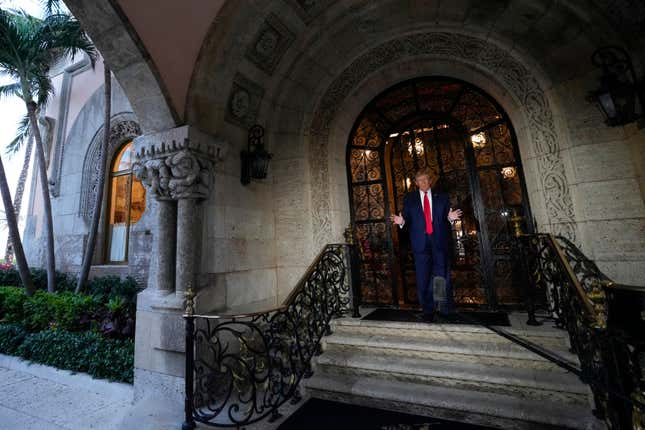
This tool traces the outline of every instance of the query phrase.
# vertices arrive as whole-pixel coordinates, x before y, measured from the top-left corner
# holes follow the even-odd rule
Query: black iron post
[[[537,320],[535,316],[535,303],[534,296],[537,289],[532,271],[534,267],[532,258],[534,260],[532,244],[533,237],[527,235],[523,235],[515,238],[519,249],[519,256],[521,268],[521,277],[523,288],[525,304],[527,309],[528,316],[527,325],[536,326],[542,325]]]
[[[182,426],[182,430],[192,430],[196,428],[196,424],[193,416],[194,368],[194,316],[185,316],[186,326],[186,333],[185,352],[186,356],[185,361],[185,420]]]
[[[352,296],[352,305],[353,309],[352,318],[360,318],[361,316],[359,309],[361,301],[360,278],[360,258],[358,252],[357,244],[349,244],[350,256],[350,261]]]

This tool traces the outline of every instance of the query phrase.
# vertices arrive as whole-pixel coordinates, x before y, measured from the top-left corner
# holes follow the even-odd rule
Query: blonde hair
[[[428,167],[417,170],[415,173],[415,180],[422,176],[426,175],[431,180],[433,179],[434,175],[434,174]]]

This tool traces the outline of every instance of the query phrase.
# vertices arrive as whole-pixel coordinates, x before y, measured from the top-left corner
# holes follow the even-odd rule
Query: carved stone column
[[[208,197],[211,186],[213,163],[222,156],[225,147],[224,143],[188,125],[156,134],[135,138],[135,151],[137,162],[135,173],[158,202],[157,218],[157,231],[153,244],[153,259],[151,263],[149,285],[159,292],[176,292],[179,299],[183,299],[183,293],[188,282],[194,282],[196,270],[196,254],[203,209],[199,203]]]
[[[152,254],[149,272],[150,276],[148,284],[153,290],[163,294],[174,293],[175,253],[176,229],[176,203],[172,200],[167,186],[169,173],[163,159],[142,160],[135,166],[135,173],[146,187],[147,191],[157,202],[155,217],[155,231],[153,235]]]
[[[201,248],[200,233],[202,227],[203,209],[200,203],[207,198],[210,190],[212,165],[213,161],[196,151],[184,149],[167,158],[165,162],[170,170],[171,176],[169,183],[169,188],[172,198],[178,200],[177,221],[177,246],[176,251],[177,263],[175,281],[175,290],[178,297],[182,298],[189,284],[194,285],[196,272],[197,250]]]
[[[157,204],[150,207],[157,224],[154,233],[152,248],[152,258],[147,288],[138,295],[135,343],[134,378],[135,400],[150,397],[156,399],[169,398],[178,405],[183,402],[184,353],[185,349],[183,312],[184,294],[187,284],[196,280],[201,249],[201,230],[205,203],[211,190],[214,163],[224,155],[225,143],[190,126],[184,126],[158,133],[137,137],[134,142],[136,161],[135,172]]]

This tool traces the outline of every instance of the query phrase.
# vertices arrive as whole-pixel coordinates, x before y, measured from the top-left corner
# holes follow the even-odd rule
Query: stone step
[[[461,339],[469,341],[478,341],[506,343],[511,341],[483,326],[460,324],[435,324],[408,322],[375,321],[344,318],[332,322],[332,330],[336,333],[344,333],[374,335],[393,335],[411,337],[420,337],[428,339],[447,338],[453,338],[457,336]],[[543,347],[567,351],[570,345],[567,331],[546,327],[540,327],[530,330],[507,327],[498,327],[503,331]]]
[[[481,342],[465,341],[459,338],[447,338],[427,339],[413,336],[377,335],[368,336],[360,334],[336,333],[323,338],[323,347],[325,351],[351,349],[358,353],[362,352],[377,355],[390,355],[404,357],[410,357],[433,360],[471,362],[483,364],[500,365],[515,367],[527,367],[541,369],[553,369],[559,367],[544,358],[520,346],[509,341],[505,343],[497,342]],[[575,363],[577,359],[574,355],[563,351],[557,352],[565,358]]]
[[[304,382],[308,394],[314,397],[360,405],[421,415],[506,429],[539,429],[546,428],[599,429],[604,428],[602,424],[592,416],[590,405],[574,405],[557,401],[526,399],[511,395],[443,387],[384,378],[342,374],[317,374]]]
[[[408,357],[394,357],[387,355],[378,355],[345,350],[346,351],[329,351],[316,358],[316,371],[323,374],[341,374],[392,379],[403,382],[410,382],[480,391],[492,392],[513,395],[523,398],[554,400],[575,404],[587,404],[589,399],[589,388],[581,382],[577,376],[562,369],[545,370],[498,366],[488,364],[431,360]]]

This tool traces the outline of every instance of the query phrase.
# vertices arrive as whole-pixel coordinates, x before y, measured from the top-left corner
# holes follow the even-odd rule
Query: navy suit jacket
[[[432,191],[432,216],[433,232],[432,236],[433,248],[433,252],[442,252],[445,258],[449,260],[451,248],[451,227],[447,218],[450,207],[448,196],[446,194]],[[415,253],[420,253],[425,251],[425,218],[420,196],[418,189],[405,195],[402,214],[409,233],[412,250]]]

